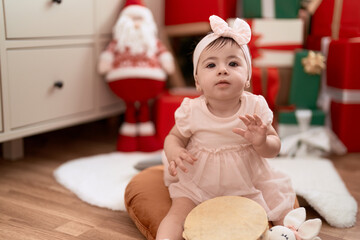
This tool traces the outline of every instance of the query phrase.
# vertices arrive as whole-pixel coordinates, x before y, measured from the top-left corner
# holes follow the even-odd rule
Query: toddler
[[[236,19],[232,28],[228,27],[227,23],[219,17],[212,15],[209,20],[213,32],[204,37],[195,48],[193,57],[194,73],[196,88],[203,94],[199,97],[194,99],[185,98],[175,113],[176,123],[165,140],[163,161],[165,165],[165,183],[168,187],[172,201],[172,205],[168,213],[161,223],[157,233],[157,239],[168,239],[173,240],[182,239],[183,224],[187,215],[195,206],[204,201],[219,196],[241,196],[249,198],[260,204],[267,213],[269,221],[273,221],[275,225],[282,224],[283,217],[294,207],[295,197],[290,180],[286,175],[271,168],[265,158],[275,157],[280,151],[280,140],[272,124],[273,115],[264,98],[243,90],[250,85],[251,71],[251,58],[247,44],[251,37],[251,31],[249,25],[241,19]]]

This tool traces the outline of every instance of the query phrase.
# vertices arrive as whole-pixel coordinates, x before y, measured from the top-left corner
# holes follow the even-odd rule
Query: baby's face
[[[207,49],[204,49],[199,58],[197,73],[195,77],[197,86],[200,87],[205,97],[209,97],[226,100],[230,98],[240,97],[244,90],[248,75],[248,71],[246,61],[243,52],[239,46],[235,44],[227,44],[221,47],[215,47]]]

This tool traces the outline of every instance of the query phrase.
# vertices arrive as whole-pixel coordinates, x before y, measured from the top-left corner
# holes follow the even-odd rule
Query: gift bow
[[[247,22],[238,18],[235,20],[232,28],[228,26],[228,25],[224,20],[217,16],[213,15],[209,17],[211,28],[215,34],[220,36],[233,38],[239,45],[243,45],[249,43],[249,42],[251,38],[251,31],[250,27]]]
[[[302,61],[301,61],[304,67],[304,71],[309,74],[321,74],[323,69],[325,68],[325,62],[324,64],[325,58],[321,53],[316,53],[313,51],[309,51],[308,56],[302,59]]]

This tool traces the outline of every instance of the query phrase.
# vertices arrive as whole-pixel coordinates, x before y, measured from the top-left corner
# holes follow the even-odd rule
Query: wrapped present
[[[327,62],[327,92],[331,100],[330,109],[331,121],[333,130],[348,149],[349,152],[360,151],[360,144],[357,138],[360,134],[360,126],[358,123],[360,119],[360,73],[359,69],[360,53],[360,38],[354,38],[350,39],[332,40],[329,46]]]
[[[323,0],[315,12],[312,18],[312,23],[311,34],[317,36],[331,36],[335,39],[340,38],[348,38],[360,36],[360,1],[356,0]]]
[[[297,18],[300,7],[300,0],[237,0],[237,16],[244,18]]]
[[[321,76],[321,72],[324,67],[324,58],[318,53],[310,52],[312,51],[303,50],[296,53],[293,70],[292,80],[291,85],[289,103],[290,105],[294,105],[298,108],[302,108],[317,109],[317,103],[318,93],[320,88]],[[312,65],[316,65],[312,68],[318,68],[318,70],[311,71]]]
[[[326,36],[330,36],[334,39],[360,37],[360,0],[322,0],[320,4],[314,13],[311,20],[311,26],[310,35],[308,39],[306,44],[308,49],[320,50],[320,44],[321,38]]]
[[[321,77],[321,73],[324,67],[324,57],[318,53],[304,50],[296,52],[294,63],[290,90],[289,103],[292,108],[283,110],[279,108],[278,117],[278,124],[279,122],[278,131],[281,138],[293,134],[298,133],[302,130],[299,124],[299,117],[297,117],[297,110],[301,110],[303,109],[308,110],[310,116],[308,117],[310,127],[323,126],[325,123],[325,113],[321,110],[317,108],[317,100],[320,87]]]
[[[236,16],[236,0],[198,0],[194,1],[190,0],[165,0],[165,25],[174,25],[191,23],[204,22],[209,23],[209,16],[213,15],[217,15],[223,19],[227,19]]]
[[[177,108],[178,108],[185,97],[194,98],[199,96],[199,92],[192,88],[174,88],[160,95],[156,101],[156,108],[155,110],[156,114],[155,121],[157,133],[157,137],[160,141],[163,145],[165,138],[169,132],[175,124],[174,114]]]
[[[294,57],[294,50],[303,47],[303,21],[300,19],[246,19],[252,30],[252,38],[248,45],[252,56],[253,65],[256,67],[290,67],[293,65]],[[228,21],[231,26],[233,19]]]
[[[276,100],[280,85],[280,81],[279,70],[278,68],[261,68],[253,67],[252,72],[252,80],[251,78],[252,92],[255,94],[264,96],[270,108],[270,109],[274,110],[275,108]]]
[[[332,100],[330,107],[331,120],[332,124],[332,129],[334,132],[347,148],[348,152],[360,152],[360,143],[357,136],[360,136],[360,128],[359,124],[360,116],[360,98],[358,97],[357,102],[352,104],[350,103],[337,102]],[[360,96],[360,90],[356,95]]]
[[[327,62],[327,86],[340,89],[353,89],[360,90],[360,73],[359,69],[360,53],[360,37],[358,38],[345,39],[337,40],[332,40],[329,46]]]

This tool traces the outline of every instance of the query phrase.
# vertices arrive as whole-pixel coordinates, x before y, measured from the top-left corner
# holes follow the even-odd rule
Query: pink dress
[[[232,132],[233,128],[239,127],[244,129],[245,125],[237,116],[256,113],[267,125],[272,123],[273,115],[264,98],[245,91],[241,98],[241,106],[237,113],[230,117],[223,118],[215,116],[207,109],[205,96],[194,99],[185,98],[175,113],[176,126],[184,137],[190,137],[187,150],[198,159],[193,165],[184,162],[189,171],[185,173],[179,169],[177,177],[172,177],[166,170],[164,177],[165,183],[169,188],[171,198],[188,197],[197,204],[209,199],[219,196],[241,196],[249,198],[260,204],[266,211],[270,222],[283,218],[285,214],[293,208],[295,200],[295,194],[292,188],[290,178],[283,173],[270,167],[266,159],[259,156],[252,146],[241,136]],[[168,162],[163,153],[163,162],[167,170]]]

